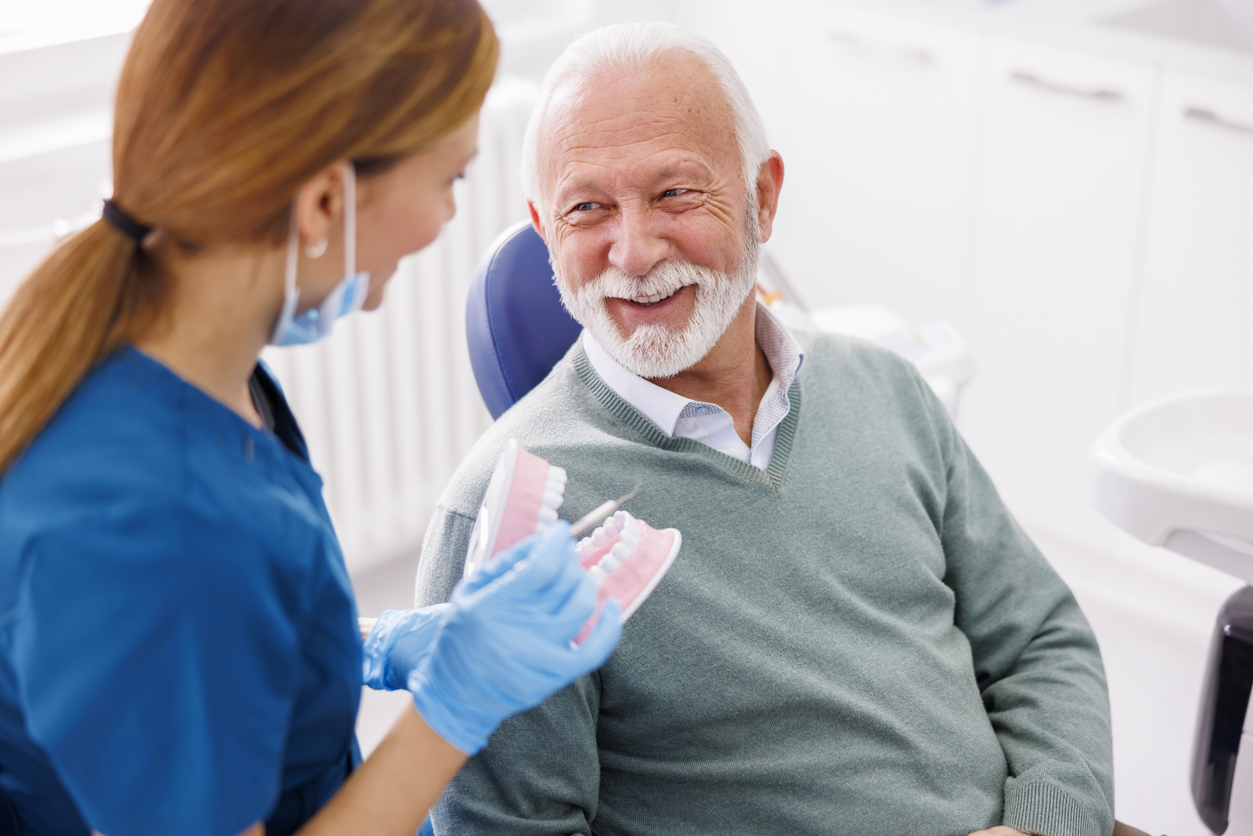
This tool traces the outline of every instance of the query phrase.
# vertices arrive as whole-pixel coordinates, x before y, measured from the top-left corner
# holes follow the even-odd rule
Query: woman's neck
[[[252,248],[222,248],[190,256],[177,252],[165,260],[169,288],[160,325],[136,341],[136,347],[260,428],[262,420],[251,400],[248,384],[259,354],[266,345],[282,300],[283,251]]]

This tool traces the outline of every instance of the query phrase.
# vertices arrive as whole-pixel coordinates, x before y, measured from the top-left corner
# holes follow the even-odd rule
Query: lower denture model
[[[471,536],[465,571],[467,577],[493,557],[534,534],[542,533],[555,521],[564,498],[566,471],[522,449],[516,440],[510,439],[492,476]],[[618,602],[623,624],[652,592],[673,563],[683,542],[678,529],[658,530],[620,509],[577,545],[580,563],[597,585],[598,609],[574,640],[581,641],[591,629],[605,601],[612,598]]]
[[[658,530],[620,509],[589,536],[580,541],[578,549],[581,564],[598,586],[596,612],[575,638],[578,643],[589,633],[604,602],[609,599],[617,600],[621,610],[620,621],[624,623],[651,593],[673,563],[681,546],[681,534],[676,528]]]

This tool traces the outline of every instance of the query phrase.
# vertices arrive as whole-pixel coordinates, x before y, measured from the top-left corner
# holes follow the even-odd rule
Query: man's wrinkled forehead
[[[739,162],[733,115],[714,74],[694,55],[673,52],[637,72],[599,74],[565,81],[553,89],[538,147],[541,178],[546,193],[551,194],[555,172],[566,164],[607,148],[621,149],[620,163],[628,165],[659,147],[692,148],[715,161]]]

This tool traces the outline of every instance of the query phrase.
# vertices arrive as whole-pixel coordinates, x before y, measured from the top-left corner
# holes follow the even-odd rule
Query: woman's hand
[[[387,610],[379,618],[358,618],[363,641],[363,683],[377,690],[397,690],[406,688],[408,675],[417,670],[430,654],[444,619],[452,609],[450,602],[414,610]],[[502,555],[462,582],[459,588],[467,595],[476,592],[511,570],[529,553],[527,549],[519,548]]]
[[[452,609],[450,604],[441,604],[416,610],[388,610],[376,619],[359,619],[359,625],[363,632],[363,684],[378,690],[397,690],[406,688],[408,676],[427,660],[446,614]],[[370,622],[368,632],[365,622]]]
[[[528,539],[455,587],[432,654],[407,680],[418,709],[427,724],[458,749],[471,755],[483,747],[492,731],[508,716],[533,706],[577,678],[600,667],[611,654],[621,634],[618,604],[608,601],[592,633],[578,646],[571,641],[596,608],[596,586],[580,566],[567,522],[558,521],[541,537]]]

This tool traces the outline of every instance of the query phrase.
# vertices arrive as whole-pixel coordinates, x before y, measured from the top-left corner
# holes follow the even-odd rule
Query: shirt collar
[[[681,414],[688,405],[700,403],[667,390],[629,371],[619,363],[584,329],[582,336],[584,350],[593,369],[610,388],[667,434],[673,436]],[[784,325],[760,301],[756,307],[755,332],[756,341],[763,351],[782,392],[786,393],[803,364],[804,354],[800,345]]]

